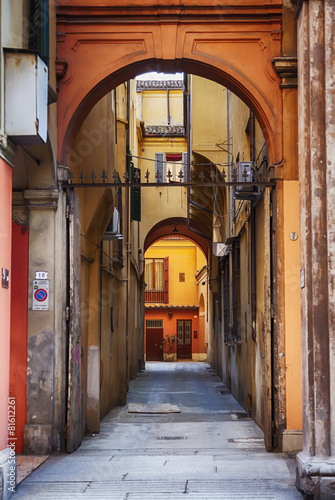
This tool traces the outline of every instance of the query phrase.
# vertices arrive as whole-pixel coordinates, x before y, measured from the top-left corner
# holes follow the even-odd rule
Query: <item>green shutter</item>
[[[30,0],[29,5],[29,49],[38,53],[44,62],[49,66],[49,0]]]
[[[132,187],[130,191],[130,201],[131,219],[135,221],[141,221],[141,187]],[[139,168],[135,168],[133,163],[130,161],[129,174],[129,179],[130,183],[141,183],[141,171]]]

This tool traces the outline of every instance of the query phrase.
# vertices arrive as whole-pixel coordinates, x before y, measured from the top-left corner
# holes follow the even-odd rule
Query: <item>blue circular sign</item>
[[[43,289],[37,289],[35,293],[35,299],[40,302],[45,301],[47,297],[47,292]]]

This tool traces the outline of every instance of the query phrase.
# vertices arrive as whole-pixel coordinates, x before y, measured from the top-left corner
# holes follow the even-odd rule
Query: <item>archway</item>
[[[281,2],[273,2],[269,7],[256,0],[253,8],[243,5],[227,7],[223,11],[202,1],[187,7],[161,2],[158,9],[152,0],[141,3],[141,10],[134,3],[130,9],[126,6],[112,6],[102,1],[99,7],[83,5],[79,8],[77,1],[60,0],[58,11],[58,58],[59,92],[58,111],[59,135],[58,151],[60,163],[67,165],[72,152],[73,141],[84,118],[97,101],[110,90],[137,74],[156,69],[168,71],[178,70],[205,77],[224,85],[233,91],[254,111],[266,140],[273,177],[282,179],[282,97],[278,78],[272,65],[272,59],[281,54]],[[282,214],[282,200],[281,193],[274,207],[273,214]],[[281,245],[274,265],[280,269],[283,259],[283,249]],[[278,311],[282,306],[280,296],[274,306]],[[282,229],[282,225],[277,233],[280,242]],[[281,282],[281,275],[275,285]],[[284,404],[281,397],[279,406]],[[278,411],[280,418],[284,412]]]
[[[205,313],[205,304],[203,299],[204,287],[207,283],[208,261],[201,247],[192,240],[184,236],[178,231],[157,239],[147,249],[145,253],[145,281],[146,285],[145,294],[145,351],[146,361],[177,361],[182,360],[207,361],[207,348],[205,342],[205,314],[200,319],[200,305],[203,313]]]
[[[152,1],[147,1],[141,8],[141,14],[136,7],[125,9],[102,2],[99,8],[85,5],[79,8],[76,1],[60,0],[58,4],[57,22],[58,42],[57,48],[58,58],[57,65],[59,81],[58,118],[58,151],[60,163],[66,164],[76,135],[85,117],[99,99],[116,86],[140,73],[153,70],[168,71],[183,71],[208,78],[228,87],[242,99],[255,113],[261,125],[268,147],[271,163],[279,162],[282,158],[282,109],[279,79],[271,63],[274,57],[280,56],[281,38],[281,2],[273,2],[270,8],[258,1],[257,14],[251,9],[246,12],[243,4],[223,11],[214,6],[208,6],[208,2],[202,1],[187,8],[172,6],[170,2],[162,2],[158,12]]]

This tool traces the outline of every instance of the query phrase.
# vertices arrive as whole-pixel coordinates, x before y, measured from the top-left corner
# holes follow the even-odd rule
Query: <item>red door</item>
[[[163,361],[163,351],[160,347],[162,343],[163,339],[163,328],[146,328],[146,361]]]
[[[191,326],[191,320],[177,320],[177,336],[178,340],[177,345],[177,359],[192,359],[192,344],[191,333],[192,329]]]

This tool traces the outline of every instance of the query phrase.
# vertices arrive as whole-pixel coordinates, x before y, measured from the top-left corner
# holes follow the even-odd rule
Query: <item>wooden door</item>
[[[163,350],[159,347],[162,345],[163,337],[163,328],[146,328],[146,361],[163,361]]]
[[[192,359],[192,324],[191,320],[177,320],[177,359]]]

